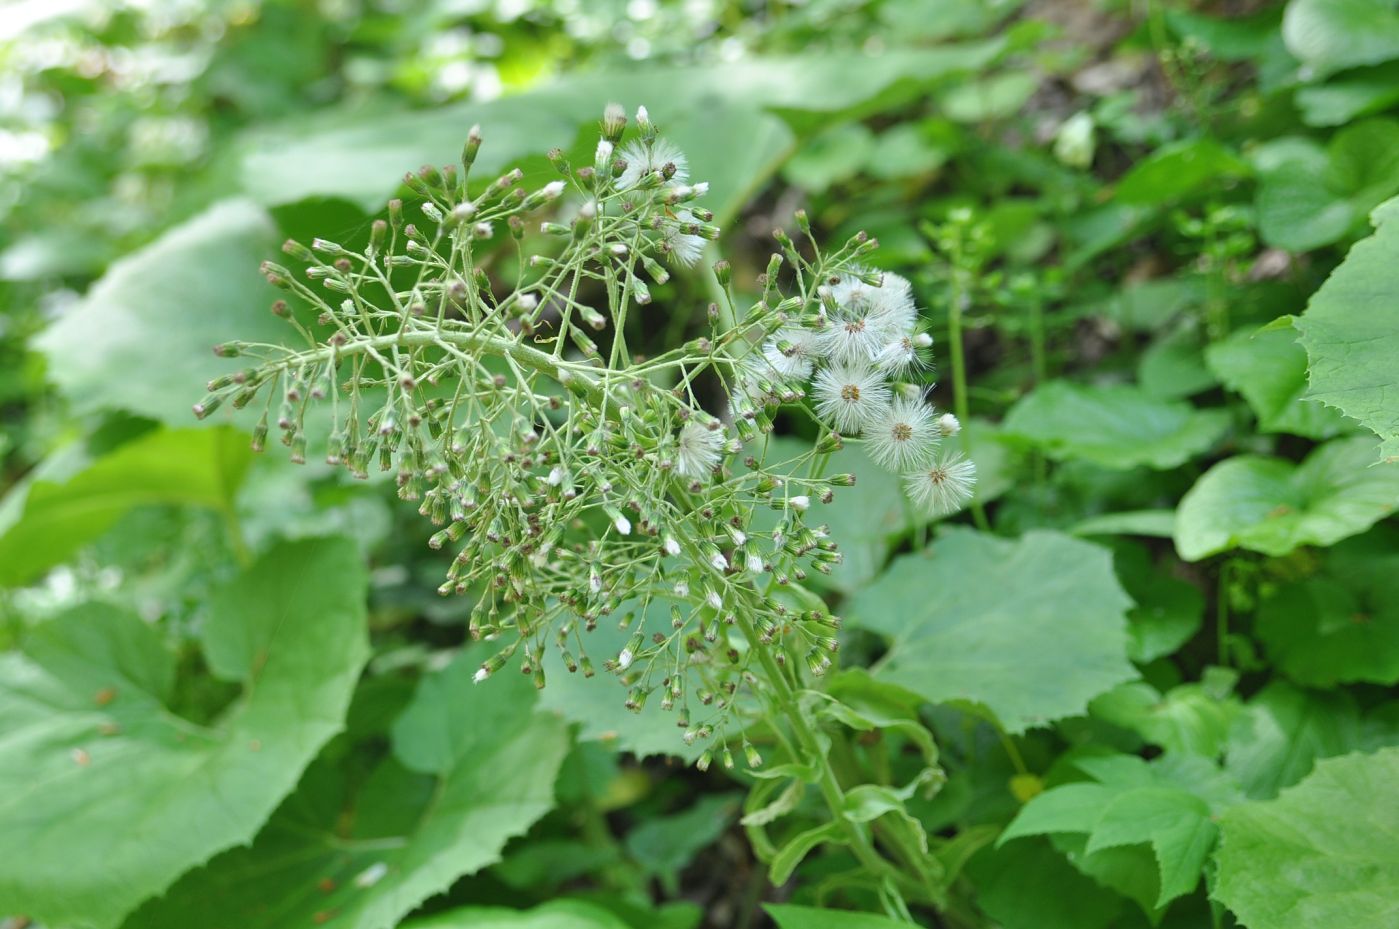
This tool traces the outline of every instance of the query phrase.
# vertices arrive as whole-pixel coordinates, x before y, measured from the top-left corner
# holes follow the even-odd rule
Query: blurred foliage
[[[385,480],[351,483],[327,467],[245,455],[246,421],[199,427],[185,414],[207,378],[234,368],[207,353],[222,338],[284,338],[256,267],[286,236],[363,240],[405,171],[454,158],[470,124],[484,126],[483,165],[548,177],[547,147],[589,159],[587,128],[610,98],[648,106],[713,186],[735,283],[755,297],[774,231],[805,207],[821,240],[877,236],[877,262],[912,279],[940,360],[925,386],[967,423],[957,442],[981,467],[975,513],[941,532],[904,510],[892,479],[845,452],[860,480],[826,515],[847,559],[817,592],[849,617],[839,673],[823,694],[831,754],[847,787],[910,784],[929,760],[922,727],[935,734],[940,791],[905,799],[945,870],[946,901],[925,925],[1014,928],[1383,926],[1396,905],[1392,854],[1399,637],[1389,589],[1399,491],[1398,265],[1399,14],[1389,0],[804,0],[11,0],[0,15],[0,730],[9,732],[0,769],[0,909],[72,926],[186,925],[214,899],[243,925],[749,927],[876,929],[876,893],[841,882],[851,856],[786,854],[796,879],[770,889],[765,866],[812,798],[740,770],[699,775],[663,714],[628,714],[606,682],[571,679],[508,699],[465,683],[477,653],[462,650],[467,603],[434,595],[448,559]],[[713,284],[705,268],[657,289],[656,347],[695,335]],[[302,601],[300,635],[281,638],[246,590],[291,583],[280,571],[301,571],[330,605]],[[145,781],[65,792],[63,776],[98,775],[108,753],[138,759]],[[289,705],[313,692],[296,719],[259,691],[263,667]],[[186,765],[208,764],[209,791],[181,790]],[[237,812],[200,807],[223,789],[236,793]],[[490,272],[508,280],[517,256],[502,248]],[[776,447],[810,432],[786,421]]]

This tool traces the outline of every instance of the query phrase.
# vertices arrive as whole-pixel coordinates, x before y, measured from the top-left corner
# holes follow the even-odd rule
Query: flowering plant
[[[925,370],[932,337],[921,331],[909,282],[862,264],[878,244],[861,233],[831,252],[822,250],[799,212],[800,244],[780,230],[755,303],[740,307],[726,261],[713,266],[725,303],[708,307],[706,334],[648,357],[634,349],[635,332],[672,270],[695,265],[720,231],[701,202],[708,184],[691,182],[685,157],[639,108],[634,137],[622,145],[628,119],[614,104],[605,112],[592,164],[575,167],[556,149],[549,158],[563,177],[527,193],[515,169],[478,188],[470,175],[482,135],[473,127],[458,166],[407,175],[426,223],[406,221],[404,203],[394,199],[361,252],[324,239],[283,248],[306,266],[302,275],[268,262],[266,279],[312,309],[316,329],[283,300],[272,308],[302,332],[306,347],[237,342],[218,345],[217,354],[251,357],[253,366],[212,382],[195,415],[263,400],[255,448],[275,425],[294,460],[305,460],[312,404],[330,407],[327,460],[365,478],[372,464],[396,472],[399,495],[439,527],[429,544],[458,548],[440,593],[474,594],[469,633],[501,644],[476,673],[480,682],[515,660],[544,687],[544,650],[557,647],[567,668],[591,677],[599,667],[627,685],[626,705],[637,710],[653,699],[674,715],[685,742],[709,741],[697,764],[707,768],[716,753],[731,767],[735,742],[755,768],[763,761],[746,732],[759,706],[786,714],[809,764],[822,755],[792,663],[819,677],[832,665],[840,622],[800,586],[809,571],[829,573],[842,556],[818,514],[855,475],[824,472],[845,441],[859,435],[875,462],[903,475],[909,496],[930,515],[950,512],[967,501],[976,472],[969,461],[939,453],[939,441],[960,428],[955,416],[936,413],[910,378]],[[802,454],[775,462],[765,440],[781,407],[804,410],[818,425],[817,439]],[[488,275],[482,259],[502,230],[517,244],[520,271],[508,287]],[[587,635],[601,622],[617,622],[631,635],[616,653],[594,654]],[[525,258],[526,216],[553,210],[538,226],[545,247]],[[833,811],[841,815],[840,789],[828,772],[820,779]],[[876,859],[858,822],[844,839]],[[660,606],[670,617],[660,628],[647,623]]]

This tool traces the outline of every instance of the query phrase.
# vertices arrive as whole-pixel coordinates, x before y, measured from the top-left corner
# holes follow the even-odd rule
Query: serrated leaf
[[[1009,412],[1003,426],[1005,434],[1027,440],[1057,459],[1080,459],[1111,468],[1123,469],[1144,465],[1158,469],[1174,468],[1211,447],[1228,425],[1228,414],[1215,410],[1197,410],[1184,401],[1157,400],[1133,385],[1091,386],[1052,380],[1018,401]]]
[[[1399,279],[1394,257],[1399,251],[1399,199],[1392,200],[1374,211],[1375,233],[1355,245],[1342,263],[1312,297],[1305,313],[1294,322],[1309,359],[1310,396],[1336,409],[1377,433],[1381,437],[1380,456],[1387,461],[1399,461],[1399,403],[1395,399],[1399,386],[1399,313],[1392,297]]]
[[[1090,698],[1136,675],[1126,657],[1125,612],[1132,604],[1118,584],[1107,552],[1093,545],[1053,532],[1032,531],[1016,542],[959,529],[946,529],[929,549],[899,558],[883,575],[852,596],[845,614],[852,625],[881,633],[891,639],[889,652],[875,669],[875,677],[904,687],[930,701],[969,700],[986,704],[1011,733],[1081,712]]]
[[[0,655],[0,732],[6,733],[0,771],[0,911],[25,913],[52,924],[112,927],[142,900],[165,889],[179,874],[225,848],[249,841],[324,743],[341,728],[355,681],[367,656],[364,603],[366,577],[355,547],[342,539],[280,545],[213,597],[204,631],[204,650],[215,676],[243,684],[244,694],[213,725],[199,725],[174,715],[163,703],[174,661],[149,625],[112,607],[92,605],[38,628],[26,654]]]
[[[1307,398],[1307,357],[1293,330],[1241,330],[1205,349],[1205,357],[1210,367],[1228,387],[1244,397],[1257,418],[1260,431],[1288,433],[1314,439],[1328,439],[1353,427],[1336,409]]]
[[[38,480],[28,485],[19,518],[0,533],[0,585],[22,584],[69,557],[86,543],[99,537],[133,507],[149,504],[185,504],[228,512],[253,456],[244,435],[227,428],[207,430],[159,430],[140,437],[99,458],[64,482]]]
[[[1103,809],[1090,835],[1085,851],[1090,855],[1099,849],[1137,844],[1150,844],[1160,871],[1160,890],[1155,905],[1159,907],[1177,897],[1190,893],[1199,882],[1201,871],[1217,837],[1217,828],[1211,820],[1209,807],[1202,800],[1178,790],[1162,788],[1146,788],[1117,796]]]
[[[1399,574],[1399,532],[1382,525],[1366,535],[1344,541],[1326,553],[1322,574],[1284,587],[1259,607],[1256,631],[1276,665],[1291,679],[1306,686],[1325,687],[1360,682],[1389,685],[1399,682],[1399,602],[1394,598],[1395,579]]]
[[[426,898],[447,889],[456,879],[498,861],[502,847],[554,807],[554,782],[569,741],[562,721],[534,711],[534,688],[521,674],[502,675],[480,685],[472,682],[481,654],[463,653],[442,671],[423,679],[413,700],[392,727],[393,756],[383,761],[354,796],[344,781],[344,771],[329,763],[318,767],[249,847],[228,852],[179,881],[165,897],[147,904],[131,920],[132,929],[184,928],[194,923],[214,929],[268,929],[325,923],[330,918],[346,929],[390,929]]]
[[[1370,755],[1354,754],[1320,761],[1311,775],[1273,800],[1242,804],[1225,812],[1220,822],[1221,836],[1215,894],[1250,929],[1312,929],[1319,926],[1385,927],[1393,923],[1399,879],[1399,748],[1389,748]]]
[[[1158,881],[1148,895],[1142,883],[1123,890],[1149,911],[1193,890],[1215,838],[1214,814],[1240,799],[1236,791],[1211,763],[1200,758],[1164,758],[1151,764],[1133,756],[1119,755],[1081,759],[1077,765],[1096,779],[1097,783],[1073,783],[1055,787],[1030,800],[1003,832],[1000,842],[1029,835],[1083,834],[1084,844],[1074,847],[1072,859],[1098,859],[1097,866],[1085,872],[1117,887],[1121,878],[1095,873],[1100,867],[1114,873],[1121,855],[1102,854],[1124,846],[1150,845],[1158,868]]]
[[[1399,465],[1374,464],[1374,441],[1367,437],[1334,440],[1313,450],[1299,466],[1280,458],[1251,455],[1236,456],[1211,467],[1184,496],[1177,511],[1175,546],[1182,559],[1192,562],[1236,547],[1280,557],[1303,545],[1326,546],[1363,531],[1394,511],[1399,502]]]

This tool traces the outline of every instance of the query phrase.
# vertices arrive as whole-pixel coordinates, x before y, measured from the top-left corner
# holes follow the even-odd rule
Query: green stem
[[[962,331],[962,314],[968,295],[963,287],[961,273],[954,270],[952,277],[952,287],[948,318],[950,351],[953,377],[954,413],[964,426],[961,436],[963,451],[971,458],[972,452],[970,439],[967,429],[969,422],[967,384]],[[971,506],[974,521],[978,529],[984,532],[990,532],[990,526],[980,501],[973,499]]]
[[[875,849],[869,836],[861,826],[845,818],[845,796],[816,732],[797,705],[797,697],[784,673],[760,638],[750,620],[740,612],[737,620],[739,628],[763,667],[773,705],[787,719],[803,755],[817,767],[817,785],[833,818],[843,824],[852,851],[857,859],[873,875],[889,875],[893,867]],[[896,907],[906,913],[906,903],[897,888],[890,888]]]

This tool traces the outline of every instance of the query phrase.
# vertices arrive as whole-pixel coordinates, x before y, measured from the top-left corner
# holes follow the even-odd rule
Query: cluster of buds
[[[289,295],[272,308],[302,334],[305,347],[227,343],[216,351],[253,359],[250,368],[211,383],[195,414],[263,402],[253,444],[260,450],[274,427],[298,462],[307,456],[306,415],[313,405],[330,407],[326,459],[362,479],[374,467],[396,474],[398,492],[435,525],[429,545],[456,551],[440,593],[472,597],[469,633],[501,644],[476,675],[480,681],[513,662],[544,687],[543,654],[557,648],[569,672],[614,674],[626,687],[626,705],[639,710],[651,699],[670,712],[687,741],[722,735],[759,656],[821,675],[831,666],[839,621],[821,608],[795,609],[810,571],[829,573],[841,556],[816,514],[854,475],[820,476],[844,434],[865,431],[876,458],[900,466],[936,467],[924,453],[926,430],[953,430],[956,423],[913,416],[882,379],[870,392],[884,401],[882,416],[917,418],[918,440],[908,443],[894,426],[882,450],[875,442],[882,420],[826,382],[847,376],[894,378],[918,365],[928,340],[915,332],[906,284],[859,269],[875,243],[859,235],[827,255],[812,242],[807,255],[779,236],[795,285],[791,296],[779,292],[780,254],[769,267],[761,300],[741,314],[735,305],[725,262],[714,267],[729,297],[728,313],[710,312],[709,334],[645,358],[628,346],[628,333],[644,330],[654,287],[666,286],[672,266],[694,265],[719,231],[699,202],[708,186],[690,181],[686,159],[639,109],[631,138],[622,108],[609,105],[591,163],[576,167],[557,149],[549,157],[562,178],[527,191],[517,169],[479,185],[471,176],[482,136],[472,129],[458,165],[425,168],[404,178],[417,204],[394,200],[357,249],[320,239],[283,247],[304,269],[264,264],[267,279]],[[830,426],[804,454],[775,464],[749,452],[751,442],[770,428],[776,405],[799,402],[814,377],[818,416]],[[530,254],[508,288],[484,270],[503,229]],[[617,622],[627,633],[625,648],[599,655],[591,633],[602,622]],[[697,378],[725,384],[727,408],[708,413],[696,394]],[[857,337],[857,316],[878,330],[878,338]]]

